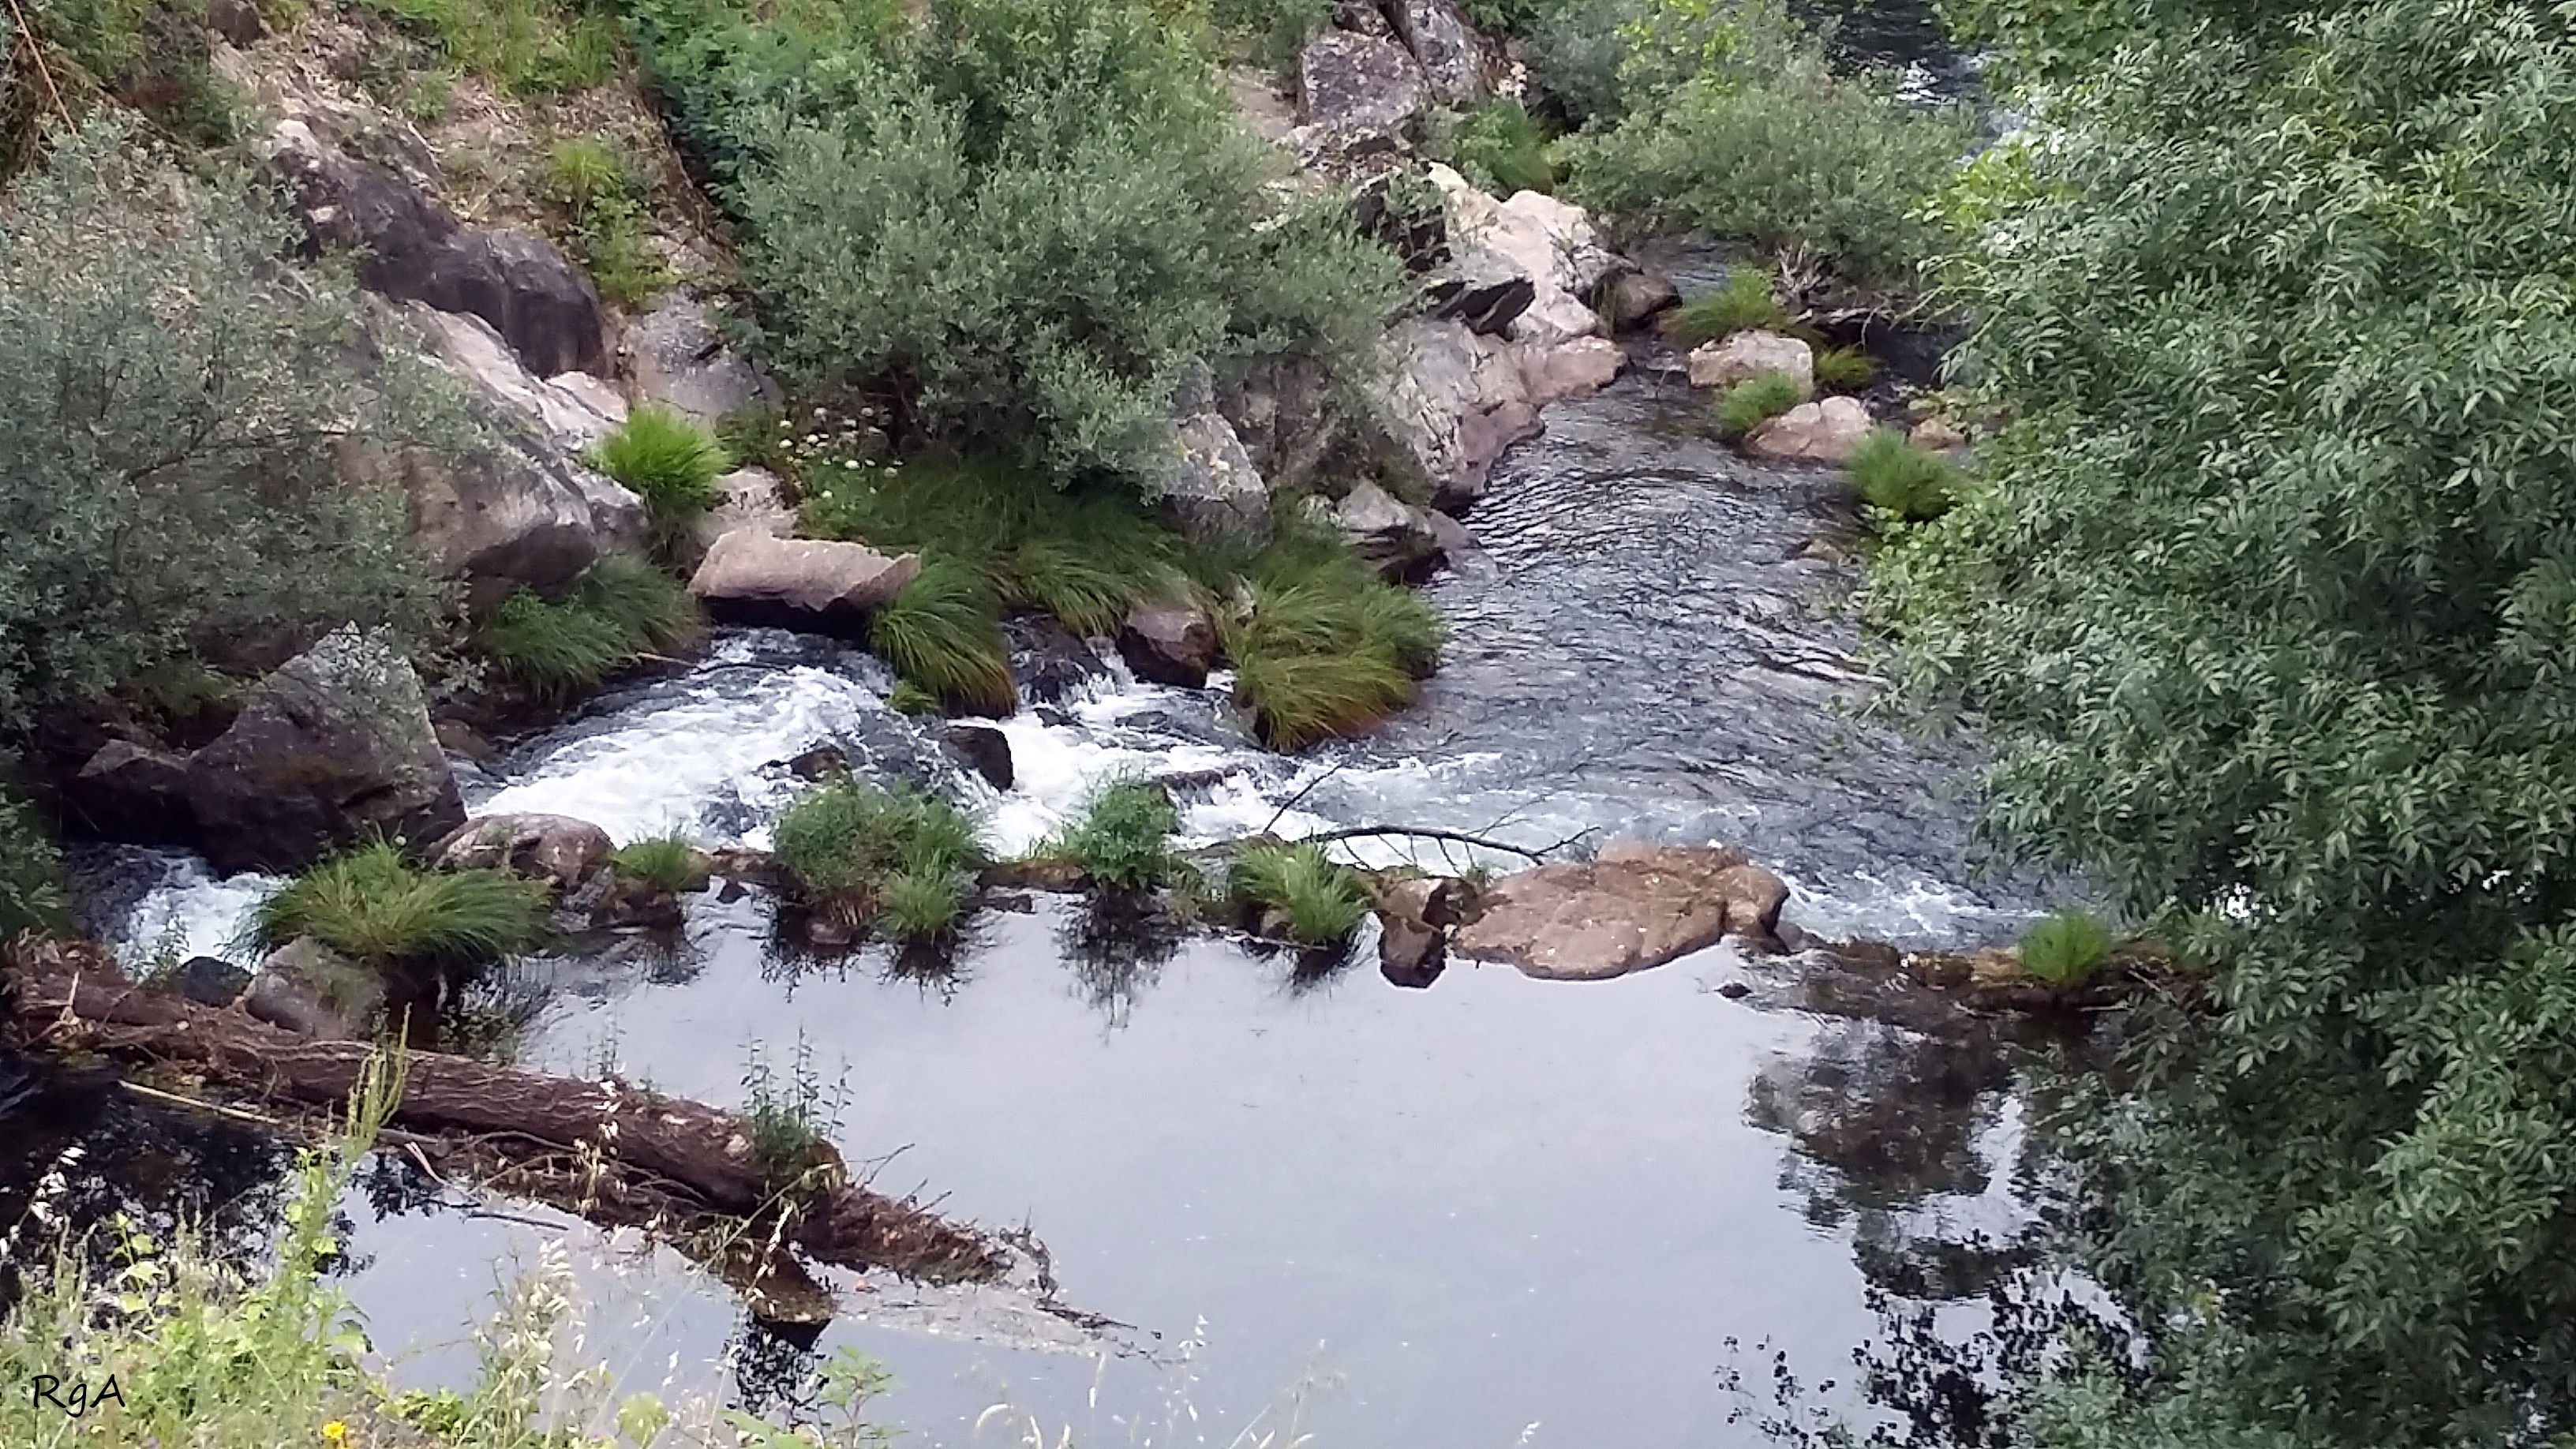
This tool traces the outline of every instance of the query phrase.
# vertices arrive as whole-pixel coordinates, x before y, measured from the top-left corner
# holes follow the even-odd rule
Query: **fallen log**
[[[797,1316],[811,1317],[812,1281],[787,1255],[790,1247],[819,1262],[943,1282],[996,1278],[1007,1264],[1003,1248],[981,1234],[855,1182],[837,1150],[818,1139],[793,1162],[763,1162],[750,1124],[736,1114],[610,1082],[569,1078],[441,1053],[414,1051],[406,1055],[401,1098],[388,1119],[424,1157],[501,1190],[555,1203],[600,1221],[669,1231],[756,1296],[805,1305]],[[27,1050],[97,1053],[131,1062],[180,1069],[226,1091],[326,1112],[345,1103],[377,1047],[311,1037],[127,981],[104,951],[90,943],[28,937],[8,949],[5,965],[9,1036]]]

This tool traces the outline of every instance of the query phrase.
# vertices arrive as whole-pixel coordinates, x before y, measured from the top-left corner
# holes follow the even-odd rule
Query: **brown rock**
[[[1129,612],[1116,639],[1120,654],[1139,677],[1155,682],[1193,688],[1203,686],[1218,657],[1218,637],[1204,609],[1188,601],[1170,600],[1138,606]]]
[[[557,815],[532,813],[496,815],[472,820],[437,844],[431,856],[441,870],[499,869],[548,882],[558,892],[572,891],[591,878],[614,851],[614,843],[600,827],[578,819]]]
[[[1569,398],[1588,395],[1608,385],[1626,365],[1625,351],[1606,337],[1586,336],[1551,344],[1517,344],[1518,360],[1530,404],[1538,408]]]
[[[1033,857],[1019,860],[999,862],[984,868],[978,876],[979,885],[986,889],[1027,889],[1069,894],[1083,890],[1088,884],[1087,874],[1079,863],[1062,857]]]
[[[1746,439],[1747,451],[1764,458],[1841,464],[1847,462],[1871,433],[1874,425],[1865,405],[1853,398],[1839,395],[1801,405],[1761,426]]]
[[[1463,955],[1508,962],[1541,979],[1603,979],[1658,965],[1732,935],[1768,944],[1787,890],[1778,877],[1732,850],[1619,842],[1590,862],[1543,866],[1499,881],[1481,893],[1478,916],[1457,931],[1453,945]]]
[[[955,723],[948,726],[944,734],[945,742],[980,776],[997,790],[1010,791],[1015,781],[1014,762],[1008,738],[998,727],[975,723]]]
[[[1670,280],[1659,272],[1629,271],[1617,274],[1606,286],[1599,307],[1606,321],[1615,328],[1624,329],[1636,326],[1662,311],[1679,303],[1678,292]]]
[[[729,622],[773,625],[858,638],[869,614],[899,595],[920,573],[920,559],[911,553],[889,558],[862,544],[780,538],[754,528],[739,528],[718,539],[694,574],[689,588],[713,616]]]
[[[1934,452],[1952,452],[1965,448],[1968,440],[1964,433],[1946,418],[1936,416],[1915,424],[1909,435],[1909,440],[1915,447]]]

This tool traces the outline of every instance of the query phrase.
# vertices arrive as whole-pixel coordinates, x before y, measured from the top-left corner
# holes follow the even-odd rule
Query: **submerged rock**
[[[1732,850],[1621,842],[1608,847],[1594,861],[1543,866],[1505,878],[1480,893],[1477,916],[1457,931],[1453,947],[1463,955],[1506,962],[1539,979],[1598,980],[1659,965],[1732,935],[1770,945],[1787,888],[1777,876]]]
[[[438,843],[430,855],[437,866],[444,870],[497,869],[548,882],[558,893],[572,891],[591,878],[614,851],[614,844],[604,830],[589,822],[561,815],[529,813],[474,818]]]
[[[466,821],[460,793],[435,734],[416,674],[398,651],[353,629],[341,629],[262,680],[247,693],[232,727],[189,759],[186,791],[204,854],[219,871],[296,871],[332,852],[377,836],[424,844],[444,837]]]
[[[920,558],[910,553],[890,558],[862,544],[780,538],[755,529],[739,528],[717,539],[691,579],[690,590],[713,616],[723,621],[770,625],[859,638],[868,614],[891,601],[920,574]]]
[[[1139,677],[1154,682],[1193,688],[1202,687],[1218,659],[1218,638],[1212,622],[1197,604],[1181,600],[1166,600],[1137,606],[1129,611],[1116,641],[1121,655]]]
[[[990,725],[960,722],[949,725],[944,733],[945,743],[977,774],[997,790],[1010,791],[1015,781],[1014,762],[1008,738],[1001,730]]]

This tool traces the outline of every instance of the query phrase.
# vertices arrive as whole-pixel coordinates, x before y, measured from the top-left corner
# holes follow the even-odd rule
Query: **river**
[[[777,948],[763,900],[703,895],[679,938],[600,937],[499,972],[476,1000],[515,1023],[519,1058],[556,1071],[615,1070],[667,1092],[736,1104],[751,1053],[785,1071],[802,1045],[822,1078],[842,1151],[963,1219],[1031,1230],[1048,1248],[1060,1303],[1116,1323],[1081,1328],[1020,1287],[936,1290],[840,1277],[846,1312],[814,1343],[752,1327],[730,1294],[673,1255],[612,1241],[550,1212],[473,1198],[387,1158],[349,1194],[344,1282],[406,1383],[469,1373],[467,1329],[499,1280],[557,1254],[593,1309],[585,1344],[634,1388],[664,1383],[772,1407],[795,1399],[818,1354],[855,1345],[897,1377],[876,1415],[922,1444],[1010,1443],[1013,1411],[1088,1443],[1250,1444],[1293,1419],[1328,1449],[1437,1445],[1698,1446],[1761,1443],[1731,1374],[1765,1384],[1776,1351],[1810,1380],[1838,1378],[1885,1326],[1873,1283],[1972,1332],[1980,1264],[2027,1223],[2013,1188],[2021,1134],[2010,1060],[1991,1042],[1789,1010],[1776,990],[1738,1002],[1717,988],[1798,968],[1743,962],[1726,946],[1612,983],[1546,983],[1460,962],[1425,991],[1381,981],[1367,947],[1336,963],[1266,955],[1222,938],[1148,939],[1093,929],[1078,904],[1038,895],[1026,913],[987,912],[947,970],[922,972],[874,950],[822,963]],[[1793,881],[1789,918],[1811,931],[1956,945],[2007,936],[2041,901],[2029,886],[1977,878],[1957,794],[1970,757],[1873,720],[1849,605],[1854,508],[1838,473],[1755,467],[1705,437],[1703,400],[1648,360],[1604,394],[1551,408],[1546,433],[1507,456],[1471,522],[1485,548],[1428,586],[1454,637],[1422,703],[1376,737],[1289,760],[1247,746],[1222,693],[1140,685],[1111,665],[1086,692],[1006,721],[1020,782],[1004,794],[964,775],[884,699],[883,667],[846,646],[769,631],[728,632],[686,672],[616,692],[468,778],[474,808],[571,813],[625,840],[675,827],[706,843],[757,840],[802,784],[787,763],[815,746],[839,746],[864,773],[925,772],[977,805],[998,848],[1039,838],[1107,777],[1181,772],[1191,837],[1383,823],[1467,828],[1535,847],[1583,834],[1739,844]],[[71,1195],[151,1211],[189,1203],[253,1241],[273,1208],[280,1153],[253,1133],[136,1113],[65,1088],[0,1175],[0,1218],[72,1142]],[[93,909],[130,944],[218,948],[264,883],[210,880],[193,859],[131,852],[92,864]],[[1870,1415],[1849,1388],[1816,1402]]]

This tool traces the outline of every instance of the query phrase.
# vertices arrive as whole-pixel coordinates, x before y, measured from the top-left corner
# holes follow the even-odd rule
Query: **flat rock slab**
[[[779,538],[760,527],[745,526],[723,534],[708,551],[691,581],[691,590],[712,615],[727,622],[777,626],[861,638],[869,613],[891,601],[920,574],[917,555],[888,557],[858,543]]]
[[[1539,979],[1602,980],[1665,963],[1731,935],[1769,941],[1787,890],[1779,878],[1734,850],[1619,842],[1592,861],[1539,867],[1498,881],[1480,895],[1478,916],[1456,932],[1452,950],[1462,956],[1506,962]]]

